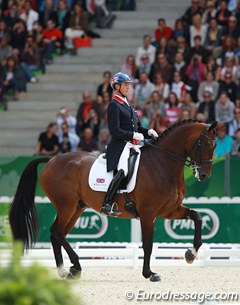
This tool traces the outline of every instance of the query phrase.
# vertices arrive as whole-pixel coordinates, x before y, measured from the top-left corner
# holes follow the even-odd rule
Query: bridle
[[[184,165],[193,169],[194,170],[201,168],[202,164],[206,164],[207,163],[211,164],[212,163],[212,159],[206,159],[206,160],[201,158],[202,152],[202,147],[203,139],[207,139],[214,147],[216,140],[212,139],[205,134],[210,125],[205,125],[207,126],[204,126],[198,138],[194,144],[192,146],[189,152],[190,153],[195,147],[195,152],[194,157],[192,160],[190,157],[184,158],[178,155],[173,153],[166,150],[161,147],[155,145],[149,141],[146,140],[144,141],[147,146],[150,146],[157,149],[161,151],[173,159],[177,161],[185,162],[184,163]]]

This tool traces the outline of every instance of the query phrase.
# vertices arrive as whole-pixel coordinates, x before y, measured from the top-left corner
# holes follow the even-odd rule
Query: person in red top
[[[168,42],[172,37],[173,33],[173,29],[170,27],[166,25],[166,22],[164,18],[160,18],[159,20],[158,18],[158,26],[155,31],[155,39],[158,43],[160,40],[160,39],[164,37]]]
[[[47,62],[48,64],[52,63],[52,54],[57,48],[61,48],[62,50],[63,42],[63,35],[61,30],[57,28],[56,29],[56,25],[55,21],[50,19],[47,23],[47,27],[43,32],[43,41],[46,52],[46,56]]]

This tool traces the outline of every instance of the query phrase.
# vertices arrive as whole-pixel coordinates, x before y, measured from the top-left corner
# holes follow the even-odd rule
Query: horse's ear
[[[218,126],[218,122],[214,121],[216,122],[214,122],[211,124],[209,124],[208,131],[211,132],[209,131],[214,131],[217,126]]]

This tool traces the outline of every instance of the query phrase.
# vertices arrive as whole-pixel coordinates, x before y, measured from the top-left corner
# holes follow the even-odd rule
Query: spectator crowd
[[[49,124],[46,131],[40,134],[37,144],[36,153],[41,154],[53,154],[81,150],[99,153],[104,151],[109,139],[106,111],[112,96],[112,90],[109,84],[112,74],[118,71],[126,73],[135,81],[128,95],[128,100],[133,104],[144,127],[154,129],[161,133],[172,124],[180,120],[195,119],[207,122],[217,121],[226,124],[217,137],[218,146],[215,151],[216,158],[230,153],[234,155],[240,155],[240,89],[239,85],[240,73],[240,0],[192,0],[190,5],[182,16],[176,20],[173,28],[169,26],[163,17],[156,20],[156,29],[151,33],[143,35],[142,45],[138,47],[135,54],[126,54],[126,60],[116,71],[103,71],[103,82],[97,87],[95,96],[87,91],[83,92],[81,102],[75,116],[70,115],[67,107],[62,107],[57,114],[55,122]],[[39,65],[52,64],[52,54],[55,48],[59,48],[62,52],[74,50],[74,38],[84,35],[99,37],[96,33],[89,29],[87,17],[87,6],[85,2],[45,0],[37,8],[33,1],[22,1],[23,7],[19,8],[19,4],[9,1],[9,8],[2,13],[3,18],[0,24],[0,37],[1,41],[0,54],[3,69],[6,73],[5,86],[11,86],[18,92],[24,88],[24,83],[16,86],[11,77],[15,72],[16,65],[20,67],[27,80],[33,82],[37,81],[34,77],[33,72]],[[16,12],[21,12],[20,19],[16,19]],[[55,11],[56,2],[58,7]],[[10,27],[12,31],[8,33]]]
[[[46,66],[53,63],[54,56],[59,55],[76,55],[77,39],[88,37],[93,38],[100,38],[99,34],[93,31],[88,23],[94,19],[96,28],[107,28],[111,27],[115,17],[108,8],[105,0],[98,1],[58,0],[4,0],[0,2],[0,104],[6,104],[6,96],[11,96],[15,100],[19,100],[20,92],[27,91],[27,83],[38,83],[37,74],[46,72]]]

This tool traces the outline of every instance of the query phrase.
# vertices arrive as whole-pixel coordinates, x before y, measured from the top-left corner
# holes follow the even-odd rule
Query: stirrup
[[[118,210],[118,206],[116,202],[112,203],[114,204],[108,203],[105,205],[100,209],[100,213],[102,213],[108,216],[111,216],[116,217],[120,215],[122,213]],[[114,207],[116,204],[116,209],[114,209]]]

